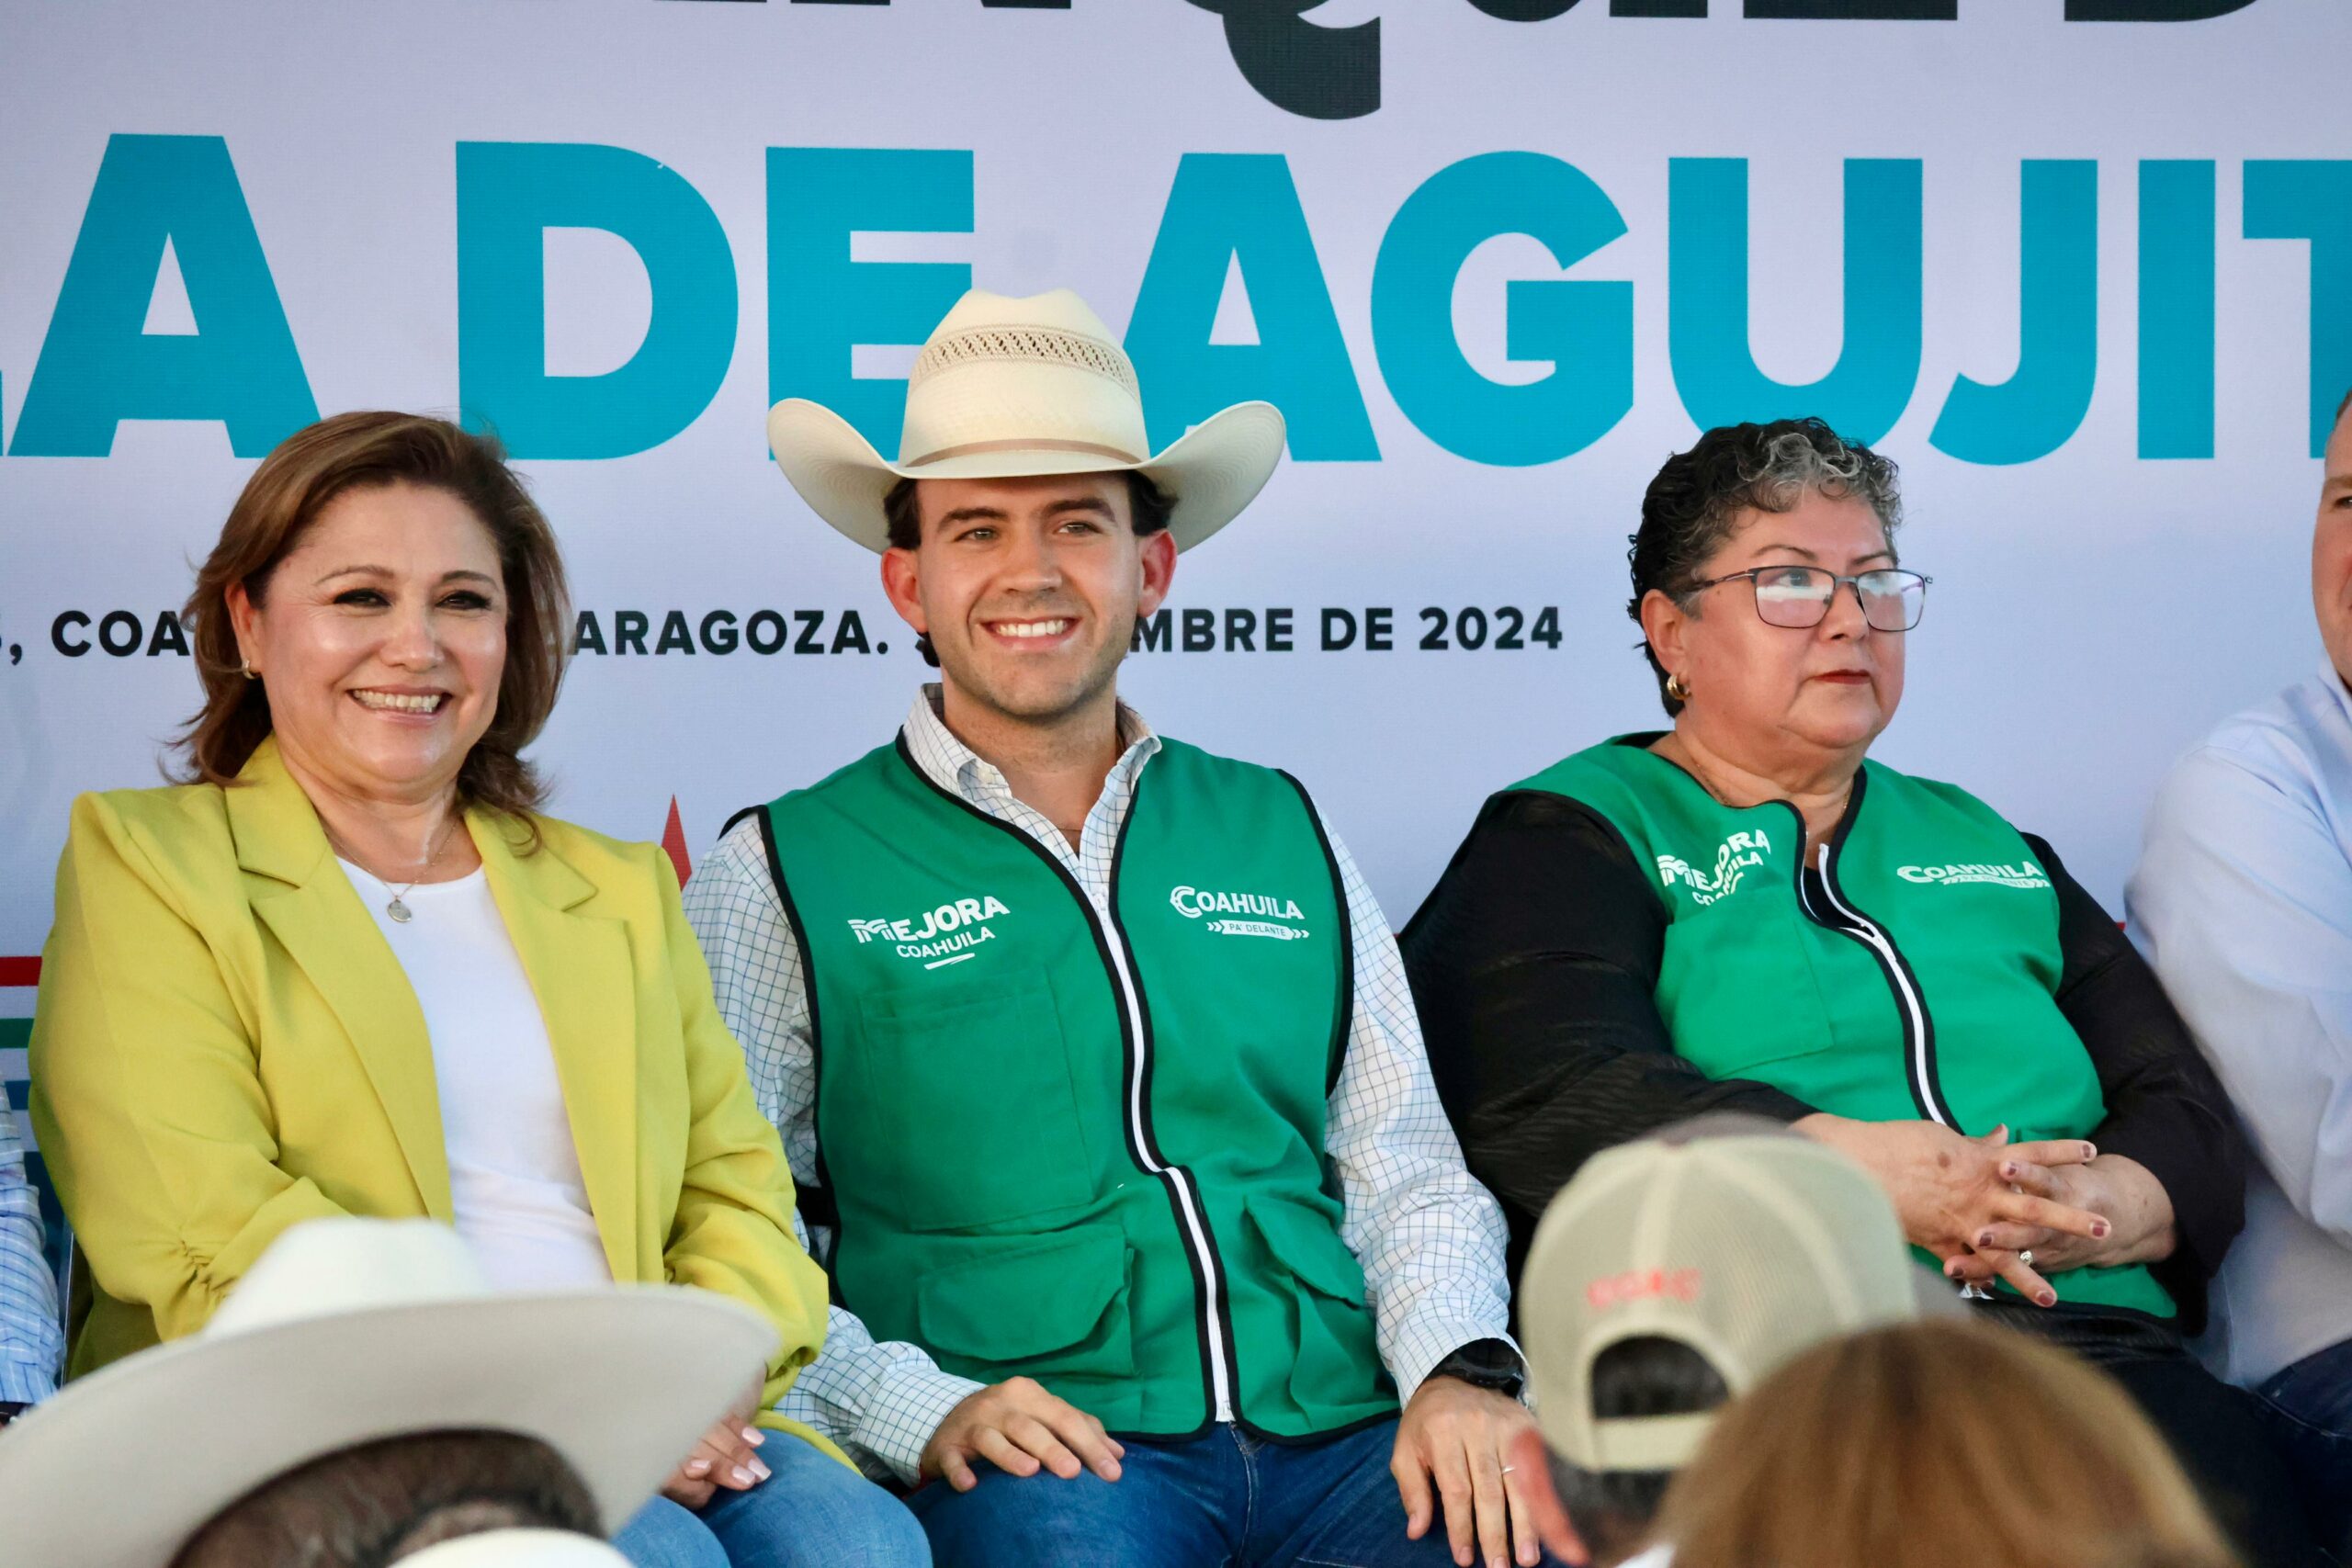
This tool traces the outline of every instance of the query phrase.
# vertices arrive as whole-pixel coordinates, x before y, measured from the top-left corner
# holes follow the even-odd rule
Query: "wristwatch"
[[[1514,1398],[1520,1397],[1525,1385],[1526,1371],[1522,1358],[1506,1340],[1491,1337],[1470,1342],[1450,1353],[1431,1370],[1430,1376],[1446,1376]]]

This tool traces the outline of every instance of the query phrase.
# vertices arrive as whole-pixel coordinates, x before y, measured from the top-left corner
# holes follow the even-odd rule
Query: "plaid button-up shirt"
[[[32,1404],[55,1392],[62,1352],[55,1280],[43,1252],[43,1229],[34,1191],[28,1179],[13,1112],[5,1098],[0,1098],[0,1403]]]
[[[1342,1237],[1363,1265],[1383,1359],[1407,1399],[1438,1361],[1465,1343],[1507,1336],[1506,1225],[1495,1200],[1470,1176],[1431,1078],[1414,1008],[1392,932],[1345,848],[1326,828],[1346,891],[1355,956],[1354,1006],[1348,1055],[1329,1102],[1324,1145],[1342,1180]],[[816,1171],[815,1071],[803,959],[767,864],[759,823],[748,818],[723,836],[685,888],[685,910],[712,970],[719,1010],[743,1047],[761,1105],[781,1132],[796,1180],[813,1185]],[[826,1432],[873,1471],[912,1481],[929,1438],[955,1405],[983,1386],[941,1370],[915,1345],[876,1341],[856,1316],[835,1306],[821,1356],[802,1373],[777,1408]],[[1119,708],[1123,752],[1087,818],[1076,850],[1045,815],[1014,796],[1001,773],[957,740],[939,716],[935,684],[915,701],[903,730],[913,760],[937,785],[1034,840],[1071,874],[1098,908],[1108,908],[1114,851],[1140,773],[1160,744],[1133,709]]]

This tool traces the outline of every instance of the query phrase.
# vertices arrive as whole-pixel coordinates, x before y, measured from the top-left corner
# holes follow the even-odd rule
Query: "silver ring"
[[[2033,1254],[2030,1249],[2024,1249],[2018,1255],[2020,1262],[2030,1268],[2033,1266],[2034,1260]]]

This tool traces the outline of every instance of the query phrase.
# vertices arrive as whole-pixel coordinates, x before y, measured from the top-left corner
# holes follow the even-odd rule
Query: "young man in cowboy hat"
[[[1264,403],[1229,408],[1153,457],[1128,358],[1075,294],[966,296],[930,338],[910,379],[900,462],[887,463],[835,414],[797,400],[771,412],[770,443],[788,479],[825,521],[881,556],[884,587],[941,670],[890,745],[731,824],[686,894],[727,1015],[802,1180],[803,1209],[829,1231],[837,1303],[826,1349],[788,1396],[792,1411],[921,1489],[910,1499],[945,1568],[1065,1564],[1534,1563],[1537,1551],[1502,1450],[1527,1423],[1508,1321],[1500,1212],[1466,1171],[1434,1092],[1392,939],[1376,904],[1294,779],[1156,737],[1114,690],[1137,619],[1159,607],[1179,559],[1251,501],[1281,457],[1283,421]]]

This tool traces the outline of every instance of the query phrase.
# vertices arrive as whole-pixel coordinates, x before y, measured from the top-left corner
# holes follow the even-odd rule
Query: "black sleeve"
[[[1400,939],[1436,1084],[1473,1172],[1501,1201],[1510,1221],[1517,1257],[1546,1203],[1593,1153],[1705,1111],[1743,1111],[1791,1122],[1814,1109],[1769,1086],[1747,1080],[1711,1080],[1676,1053],[1654,999],[1667,926],[1666,910],[1622,835],[1595,811],[1565,796],[1509,791],[1491,798],[1437,886]]]
[[[2196,1333],[2204,1324],[2206,1285],[2241,1227],[2247,1151],[2223,1089],[2150,967],[2098,902],[2070,876],[2045,840],[2026,834],[2028,843],[2051,876],[2059,899],[2063,972],[2054,1000],[2087,1050],[2099,1079],[2108,1113],[2091,1137],[2102,1151],[2126,1156],[2146,1168],[2164,1188],[2174,1208],[2177,1247],[2153,1269],[2182,1308],[2184,1332]]]

